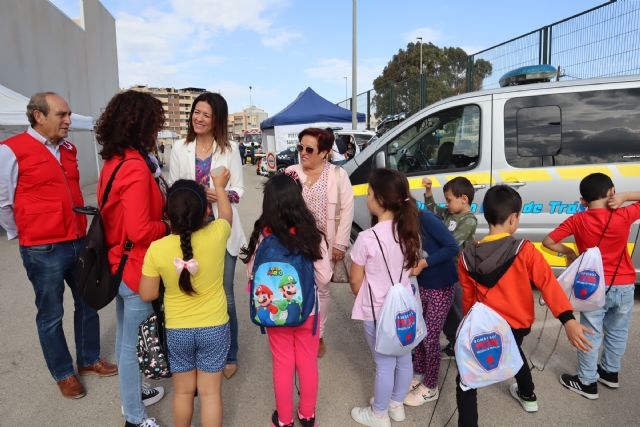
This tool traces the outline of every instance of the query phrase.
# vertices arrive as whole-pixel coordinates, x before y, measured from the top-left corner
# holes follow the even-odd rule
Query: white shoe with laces
[[[404,404],[410,406],[419,406],[431,401],[437,400],[439,396],[439,392],[438,388],[430,389],[423,384],[420,384],[419,386],[409,393],[407,395],[404,401]]]
[[[158,402],[163,398],[164,394],[164,387],[160,386],[153,387],[149,384],[143,381],[141,390],[142,392],[142,401],[145,406],[149,406],[154,404]]]
[[[391,427],[391,421],[388,413],[381,417],[376,415],[373,410],[370,406],[368,407],[354,407],[351,411],[351,416],[354,420],[360,424],[365,425],[371,427]]]
[[[388,414],[390,418],[394,421],[398,422],[405,421],[406,417],[404,406],[401,402],[398,406],[394,406],[390,404],[388,408]],[[373,407],[374,397],[371,397],[369,402],[372,408]]]

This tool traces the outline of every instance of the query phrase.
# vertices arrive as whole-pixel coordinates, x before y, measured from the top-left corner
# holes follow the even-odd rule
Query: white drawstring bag
[[[418,294],[418,288],[412,285],[408,287],[402,284],[402,271],[398,283],[394,283],[381,244],[375,231],[373,232],[377,240],[387,268],[392,285],[385,298],[380,314],[380,318],[376,319],[375,312],[373,308],[373,295],[369,285],[369,291],[372,304],[372,312],[376,328],[376,342],[375,349],[378,353],[391,356],[400,356],[410,353],[426,336],[427,332],[426,325],[422,313],[422,307]]]
[[[506,320],[495,311],[481,302],[476,302],[464,318],[458,330],[455,345],[455,358],[463,389],[480,388],[500,382],[515,376],[524,364],[510,326]]]
[[[580,312],[587,312],[596,310],[602,308],[605,303],[606,294],[605,289],[605,278],[601,253],[598,247],[593,247],[588,249],[583,253],[558,277],[558,281],[572,305],[574,310]]]

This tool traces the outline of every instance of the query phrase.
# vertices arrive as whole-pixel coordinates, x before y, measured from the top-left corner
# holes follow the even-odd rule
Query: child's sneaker
[[[288,424],[284,424],[279,421],[277,410],[273,412],[271,421],[272,427],[294,427],[294,423],[292,422]]]
[[[407,395],[404,401],[404,404],[410,406],[419,406],[425,403],[438,399],[439,395],[438,388],[430,389],[423,384],[420,384],[418,387],[409,393]]]
[[[396,405],[392,405],[393,401],[388,408],[388,415],[393,421],[400,422],[405,420],[406,416],[404,408],[404,404],[401,403]],[[373,408],[374,397],[370,397],[370,404]]]
[[[537,399],[535,395],[528,397],[523,396],[519,391],[517,383],[513,383],[510,387],[510,392],[513,397],[518,401],[526,412],[537,412],[539,408],[538,407]]]
[[[599,376],[598,381],[599,382],[610,388],[616,389],[619,388],[618,372],[608,372],[603,369],[599,364],[597,370]]]
[[[157,423],[155,418],[146,418],[142,423],[138,424],[134,424],[127,421],[125,423],[125,427],[162,427]]]
[[[421,383],[421,380],[417,378],[413,378],[410,384],[410,386],[408,392],[411,392],[417,388],[418,388]]]
[[[577,375],[562,374],[560,378],[560,383],[568,389],[589,399],[594,400],[599,398],[597,387],[597,381],[587,385],[582,383],[581,383]]]
[[[164,394],[164,388],[161,386],[153,387],[149,384],[144,382],[142,383],[141,392],[142,396],[141,397],[144,406],[152,405],[158,402],[163,398]]]
[[[314,427],[316,426],[315,419],[315,413],[312,417],[306,418],[302,417],[302,416],[299,411],[297,413],[298,419],[302,427]]]
[[[383,416],[379,416],[374,413],[372,407],[371,406],[367,407],[354,407],[351,411],[351,417],[357,422],[363,425],[374,427],[391,427],[391,422],[390,418],[388,414],[384,414]]]
[[[455,359],[455,352],[453,343],[448,343],[446,346],[441,349],[441,360]]]

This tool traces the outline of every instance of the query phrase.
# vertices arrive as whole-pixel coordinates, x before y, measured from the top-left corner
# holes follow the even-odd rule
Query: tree
[[[411,42],[407,46],[406,50],[401,49],[392,58],[384,69],[381,75],[376,78],[373,83],[376,93],[372,100],[376,108],[376,115],[381,118],[387,115],[405,111],[409,116],[420,109],[420,44]],[[422,47],[424,75],[426,86],[426,105],[444,98],[457,94],[465,92],[467,87],[466,72],[468,61],[468,55],[463,49],[454,47],[439,48],[431,43],[424,43]],[[475,61],[473,68],[473,89],[480,89],[483,78],[492,73],[492,67],[490,63],[481,59]]]

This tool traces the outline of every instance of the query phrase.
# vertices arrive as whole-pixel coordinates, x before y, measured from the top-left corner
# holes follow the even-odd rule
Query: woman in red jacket
[[[133,91],[126,91],[116,95],[111,99],[96,125],[96,139],[102,147],[101,155],[105,162],[98,181],[97,193],[103,219],[112,271],[116,271],[125,250],[125,243],[130,243],[131,248],[128,253],[116,302],[117,327],[116,336],[116,356],[118,360],[121,403],[126,421],[125,426],[158,427],[156,420],[147,416],[145,406],[159,401],[165,391],[161,388],[143,387],[136,352],[138,325],[153,312],[151,303],[142,301],[137,293],[144,256],[150,243],[168,234],[168,227],[162,220],[164,197],[153,176],[156,166],[150,159],[149,154],[156,141],[156,136],[164,121],[163,109],[160,101],[147,94]],[[102,203],[106,185],[117,166],[121,163],[104,207]]]

